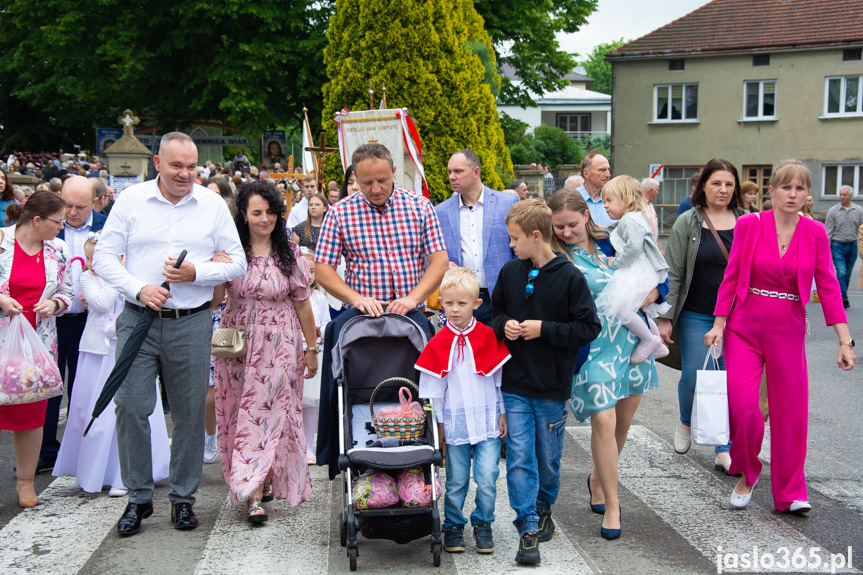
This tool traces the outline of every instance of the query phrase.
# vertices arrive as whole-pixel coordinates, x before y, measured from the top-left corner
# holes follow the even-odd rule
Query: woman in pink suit
[[[765,365],[770,405],[771,437],[771,481],[775,509],[802,515],[810,510],[804,474],[808,421],[808,381],[804,339],[808,329],[805,305],[809,299],[814,276],[827,324],[833,326],[839,340],[838,366],[845,371],[853,369],[856,359],[824,226],[799,214],[811,187],[810,171],[798,160],[786,160],[773,173],[770,189],[774,210],[744,216],[739,219],[727,269],[719,290],[713,329],[705,335],[705,345],[712,346],[725,338],[725,358],[728,375],[728,397],[730,414],[732,474],[743,473],[729,500],[733,506],[742,508],[748,505],[763,466],[758,457],[763,440],[764,419],[759,409],[759,385]]]

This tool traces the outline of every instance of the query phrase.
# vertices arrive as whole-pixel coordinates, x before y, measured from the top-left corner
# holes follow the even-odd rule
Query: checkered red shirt
[[[344,256],[347,265],[345,279],[347,285],[362,295],[387,302],[407,296],[419,283],[427,267],[425,258],[432,253],[446,249],[438,218],[430,202],[418,194],[394,187],[394,192],[387,201],[383,213],[372,205],[362,193],[353,194],[336,204],[326,213],[316,248],[315,261],[335,266],[339,263],[340,256]]]

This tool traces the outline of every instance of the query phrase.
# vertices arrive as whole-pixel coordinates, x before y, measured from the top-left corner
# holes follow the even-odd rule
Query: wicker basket
[[[414,389],[419,400],[419,390],[416,384],[407,378],[399,377],[393,377],[385,380],[378,384],[372,393],[370,400],[370,409],[372,421],[378,438],[396,436],[404,440],[415,440],[421,438],[425,432],[426,416],[425,412],[422,417],[406,418],[377,418],[374,412],[374,398],[379,388],[383,385],[392,382],[397,381],[407,385]]]

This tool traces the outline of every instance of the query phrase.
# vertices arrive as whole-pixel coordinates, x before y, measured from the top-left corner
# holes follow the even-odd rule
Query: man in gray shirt
[[[851,199],[853,191],[851,187],[846,185],[841,187],[839,191],[840,203],[829,209],[825,223],[827,233],[830,243],[833,262],[840,285],[843,301],[845,308],[850,307],[847,292],[850,277],[856,258],[856,245],[858,234],[858,229],[863,223],[863,209],[858,205],[852,204]]]

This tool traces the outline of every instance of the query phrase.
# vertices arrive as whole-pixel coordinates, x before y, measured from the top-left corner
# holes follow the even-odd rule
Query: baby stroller
[[[439,494],[434,481],[435,469],[442,461],[433,411],[425,411],[425,430],[421,439],[414,441],[400,441],[397,447],[373,447],[369,445],[379,438],[373,429],[369,403],[373,397],[375,410],[387,404],[397,405],[399,388],[405,384],[401,377],[418,383],[418,376],[414,366],[427,341],[425,335],[416,323],[401,314],[385,313],[379,317],[359,316],[348,321],[341,330],[338,342],[333,351],[333,375],[337,383],[339,422],[339,451],[338,464],[344,483],[344,510],[341,516],[340,543],[346,547],[351,571],[356,570],[358,551],[358,532],[368,539],[389,539],[401,545],[431,534],[431,549],[434,565],[439,567],[442,547],[441,524],[438,503]],[[357,509],[352,498],[352,489],[360,474],[370,469],[391,471],[422,468],[425,484],[430,486],[431,500],[429,505],[422,507],[406,507],[399,505],[381,509]],[[412,388],[412,393],[418,402],[417,393]]]

